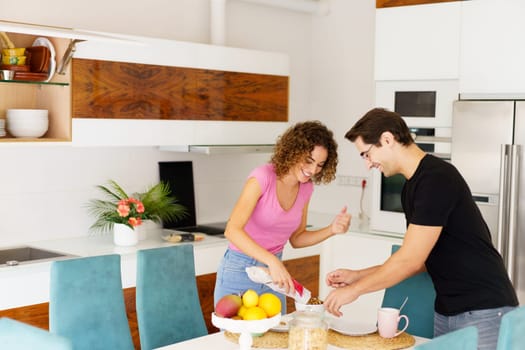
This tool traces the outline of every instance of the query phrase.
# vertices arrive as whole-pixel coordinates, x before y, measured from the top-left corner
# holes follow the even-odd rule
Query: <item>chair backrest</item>
[[[141,350],[147,350],[208,334],[198,296],[195,273],[193,246],[189,244],[137,251],[137,260],[136,309],[141,346]]]
[[[477,350],[478,342],[478,329],[474,326],[468,326],[468,327],[457,330],[437,337],[426,343],[414,347],[414,350]]]
[[[512,350],[523,349],[524,347],[523,333],[525,332],[525,306],[521,306],[503,315],[500,326],[497,346],[497,350]]]
[[[72,350],[72,345],[70,341],[65,338],[47,331],[19,321],[4,317],[5,318],[0,318],[0,348],[6,350]]]
[[[436,294],[432,280],[427,272],[423,272],[402,281],[396,285],[386,289],[382,303],[382,307],[390,307],[399,308],[402,304],[406,297],[408,297],[408,301],[403,308],[402,313],[408,316],[409,320],[409,326],[406,331],[410,334],[427,338],[433,338],[434,330],[434,306]],[[392,255],[401,247],[398,245],[392,245]]]
[[[125,308],[121,278],[120,255],[112,254],[111,255],[97,256],[55,261],[51,264],[51,276],[49,314],[50,331],[70,339],[73,344],[75,350],[94,350],[98,349],[127,350],[134,349]]]

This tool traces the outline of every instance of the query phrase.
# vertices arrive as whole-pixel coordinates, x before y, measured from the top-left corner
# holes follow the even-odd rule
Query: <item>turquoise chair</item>
[[[440,336],[439,336],[426,343],[414,347],[414,350],[477,350],[478,342],[478,329],[474,326],[469,326]]]
[[[511,311],[503,315],[500,326],[497,346],[497,350],[516,350],[525,348],[524,340],[525,324],[525,306],[522,306]]]
[[[4,317],[5,318],[0,318],[0,348],[6,350],[73,350],[72,345],[70,341],[65,338],[47,331],[19,321]]]
[[[121,279],[120,255],[114,254],[110,255],[98,256],[55,261],[51,264],[51,272],[49,314],[49,323],[51,332],[68,338],[72,343],[75,350],[130,350],[134,349],[125,308]]]
[[[190,243],[181,245],[143,250],[138,251],[137,258],[136,308],[141,347],[142,350],[148,350],[208,334],[199,300],[196,282],[193,247]]]
[[[382,303],[382,307],[388,307],[399,308],[408,296],[408,301],[403,308],[402,313],[408,316],[409,320],[409,326],[406,331],[410,334],[417,336],[428,338],[433,338],[434,332],[434,306],[436,294],[432,280],[427,272],[422,272],[403,281],[394,286],[386,289]],[[398,245],[392,245],[392,255],[401,247]]]

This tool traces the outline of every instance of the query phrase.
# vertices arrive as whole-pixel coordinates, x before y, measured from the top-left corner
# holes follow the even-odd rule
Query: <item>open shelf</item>
[[[70,86],[69,82],[55,82],[51,81],[47,82],[41,81],[32,81],[12,80],[1,80],[0,78],[0,83],[7,83],[11,84],[12,83],[21,84],[40,85],[49,85],[66,86]]]
[[[9,143],[40,143],[71,142],[71,79],[70,68],[63,74],[53,74],[50,81],[8,80],[0,80],[0,114],[0,118],[5,118],[7,109],[47,109],[49,113],[49,128],[45,135],[39,138],[16,138],[9,134],[7,122],[5,127],[7,135],[0,138],[0,143],[4,144]],[[39,35],[10,32],[6,33],[17,47],[31,47]],[[70,41],[69,39],[44,36],[52,42],[56,55],[56,61],[60,60]]]

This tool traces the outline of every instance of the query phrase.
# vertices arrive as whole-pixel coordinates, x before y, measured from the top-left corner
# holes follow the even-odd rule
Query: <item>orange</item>
[[[259,299],[258,306],[264,310],[268,317],[272,317],[276,315],[281,312],[281,300],[275,295],[271,293],[263,293],[263,294],[259,296]]]
[[[246,320],[258,320],[267,318],[265,311],[261,308],[257,306],[252,306],[254,307],[250,307],[245,311],[243,319]]]
[[[252,290],[253,289],[249,289],[243,293],[242,298],[243,305],[247,307],[248,308],[252,307],[257,306],[259,297],[256,291]]]

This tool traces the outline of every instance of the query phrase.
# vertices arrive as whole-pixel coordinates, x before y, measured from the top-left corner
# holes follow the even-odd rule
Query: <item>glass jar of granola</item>
[[[315,312],[304,311],[302,312],[295,312],[293,315],[293,319],[290,321],[288,350],[327,350],[328,324],[324,319],[323,315]]]

